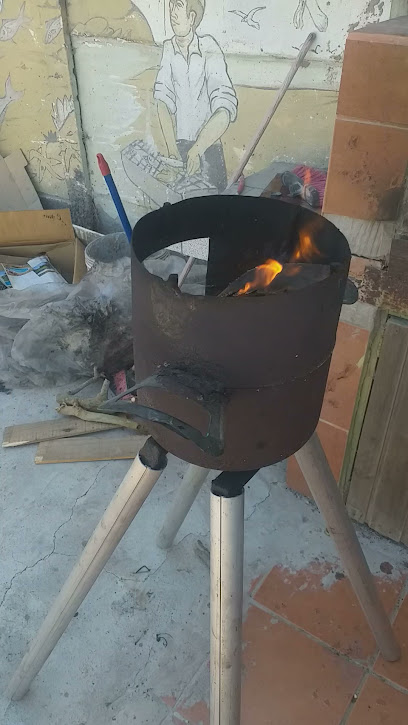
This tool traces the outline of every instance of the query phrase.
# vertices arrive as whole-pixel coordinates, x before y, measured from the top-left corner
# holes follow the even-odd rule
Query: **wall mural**
[[[0,71],[0,89],[3,81],[5,92],[0,98],[0,154],[5,155],[20,147],[28,160],[27,168],[38,191],[68,198],[69,194],[67,185],[71,179],[80,178],[82,171],[78,132],[75,115],[59,2],[50,0],[39,2],[32,0],[5,0],[0,5],[0,47],[4,54]],[[3,67],[6,71],[6,79],[1,78]]]
[[[17,91],[13,89],[11,79],[11,75],[9,74],[5,82],[5,92],[4,96],[0,97],[0,126],[1,126],[5,118],[7,110],[10,104],[21,99],[24,94],[24,91]]]
[[[129,0],[117,0],[113,3],[109,0],[67,0],[69,25],[71,33],[75,36],[100,37],[124,40],[141,43],[154,43],[153,36],[148,23],[136,3]]]
[[[45,32],[44,43],[49,44],[55,41],[55,40],[63,29],[62,18],[60,15],[46,21],[45,26]]]
[[[325,157],[329,147],[338,75],[346,33],[369,22],[388,18],[391,0],[271,0],[259,7],[249,0],[114,0],[67,0],[68,29],[72,34],[74,46],[85,38],[76,64],[79,86],[89,89],[82,99],[88,157],[93,159],[95,145],[111,147],[113,158],[121,159],[120,173],[129,198],[146,209],[208,189],[222,190],[230,173],[253,131],[254,120],[263,115],[266,97],[272,96],[282,77],[282,69],[312,29],[319,33],[313,55],[322,61],[307,68],[308,84],[287,94],[289,117],[266,138],[253,162],[255,171],[265,163],[265,152],[295,158],[300,136],[305,158]],[[75,113],[59,0],[0,0],[0,152],[3,156],[20,147],[29,160],[28,168],[39,191],[67,198],[69,182],[81,176],[80,134]],[[109,81],[109,96],[102,88]],[[89,92],[95,94],[90,107]]]
[[[226,167],[221,139],[231,123],[236,119],[238,102],[222,50],[212,35],[198,35],[197,30],[203,18],[205,8],[203,0],[169,0],[170,23],[174,35],[164,41],[162,55],[153,90],[161,132],[164,142],[164,152],[158,153],[157,147],[142,140],[133,141],[122,152],[123,165],[129,179],[154,203],[160,204],[167,199],[175,201],[187,196],[206,191],[223,191],[227,184]]]
[[[35,148],[30,149],[28,159],[32,170],[39,182],[47,175],[61,180],[73,173],[81,161],[74,129],[63,129],[71,114],[74,121],[74,106],[73,96],[61,98],[57,98],[52,104],[51,117],[56,130],[44,134],[42,142]]]
[[[172,202],[207,191],[223,191],[228,183],[224,153],[223,140],[231,124],[236,121],[238,112],[238,91],[231,79],[224,42],[231,53],[237,33],[244,30],[248,51],[259,47],[262,52],[263,39],[254,39],[267,36],[270,43],[270,17],[283,25],[277,43],[281,45],[285,18],[288,40],[293,37],[301,39],[312,29],[319,33],[313,53],[317,56],[333,57],[338,64],[344,40],[337,41],[338,29],[330,31],[329,15],[334,26],[339,16],[339,7],[327,0],[294,0],[290,3],[276,0],[267,5],[253,7],[247,0],[223,0],[221,6],[209,0],[165,0],[161,6],[164,34],[158,42],[162,45],[162,54],[150,97],[143,94],[143,100],[150,105],[144,110],[146,125],[144,133],[122,147],[121,157],[125,173],[136,189],[135,198],[140,205],[148,209],[163,204],[166,200]],[[380,18],[384,7],[367,0],[345,0],[343,25],[347,25],[350,14],[362,24]],[[141,89],[136,78],[138,102],[143,102]],[[144,6],[145,18],[149,22],[149,14]],[[214,17],[208,19],[210,7]],[[217,33],[210,32],[217,25]],[[332,69],[327,67],[328,78]],[[297,49],[297,44],[287,47]],[[346,30],[341,30],[345,39]]]
[[[1,24],[0,31],[0,41],[8,41],[12,40],[19,30],[22,27],[29,24],[31,19],[24,15],[26,4],[24,1],[20,8],[18,16],[14,18],[10,19],[4,19]]]
[[[303,29],[305,23],[304,18],[306,10],[312,21],[316,29],[320,32],[325,32],[328,28],[328,17],[324,11],[320,7],[317,0],[300,0],[293,16],[293,23],[296,29]]]
[[[246,23],[250,27],[259,30],[261,29],[261,25],[259,21],[253,18],[257,14],[262,10],[266,10],[266,6],[262,6],[254,8],[247,13],[243,11],[235,9],[228,11],[232,14],[235,14],[240,18],[242,22]]]

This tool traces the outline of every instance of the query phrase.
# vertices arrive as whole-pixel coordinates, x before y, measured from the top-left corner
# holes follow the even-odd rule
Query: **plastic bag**
[[[33,286],[24,291],[10,290],[0,292],[0,379],[6,384],[19,385],[32,384],[36,385],[66,383],[81,377],[92,377],[95,368],[106,373],[115,360],[118,364],[132,362],[130,254],[126,248],[126,255],[107,263],[97,263],[78,285],[66,285],[57,288],[53,285]],[[114,243],[121,235],[115,234],[104,237],[107,245],[114,237]]]
[[[7,385],[36,385],[69,383],[80,377],[92,377],[95,368],[109,376],[118,371],[131,367],[133,360],[132,310],[131,289],[131,262],[127,247],[116,243],[118,254],[127,254],[109,262],[96,262],[79,284],[56,288],[51,285],[37,286],[22,291],[10,290],[0,292],[0,380]],[[163,250],[146,259],[145,266],[150,272],[166,280],[170,274],[179,274],[186,263],[186,257],[170,250]],[[197,259],[183,287],[183,291],[192,294],[204,294],[206,263]],[[105,236],[104,241],[109,245],[111,237],[118,238],[118,234]]]

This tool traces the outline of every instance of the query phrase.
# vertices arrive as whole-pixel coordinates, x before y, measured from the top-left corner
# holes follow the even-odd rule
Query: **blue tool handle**
[[[131,241],[132,234],[132,230],[116,186],[114,181],[112,175],[108,175],[104,177],[113,201],[117,210],[119,218],[123,227],[125,233],[129,242]]]
[[[102,154],[97,154],[98,165],[107,185],[123,228],[129,242],[131,242],[132,230],[115,183],[111,174],[109,166]]]

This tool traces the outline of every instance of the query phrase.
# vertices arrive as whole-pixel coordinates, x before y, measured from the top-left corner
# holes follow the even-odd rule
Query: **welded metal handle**
[[[225,391],[222,385],[216,380],[208,376],[208,373],[194,374],[184,369],[169,366],[162,368],[155,374],[138,383],[114,398],[109,400],[99,408],[99,412],[121,412],[138,418],[142,420],[162,425],[169,430],[194,443],[204,452],[214,456],[221,456],[224,450],[223,412]],[[186,399],[192,399],[203,407],[209,417],[208,429],[204,434],[196,428],[165,412],[130,401],[120,400],[127,395],[143,388],[158,388],[177,395]]]

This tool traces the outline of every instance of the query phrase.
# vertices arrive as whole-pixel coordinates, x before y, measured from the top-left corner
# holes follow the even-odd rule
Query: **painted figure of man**
[[[220,191],[226,187],[227,181],[224,155],[220,140],[231,122],[235,120],[237,112],[237,98],[229,76],[223,52],[214,38],[208,35],[199,36],[196,32],[204,13],[204,0],[170,0],[170,20],[174,35],[171,39],[164,41],[162,58],[154,89],[154,96],[157,101],[159,118],[169,157],[181,160],[186,164],[187,174],[192,175],[201,172],[210,183]]]

